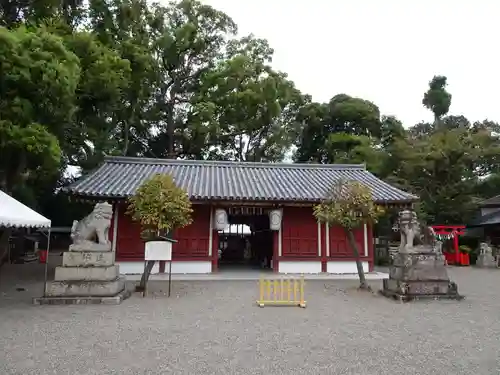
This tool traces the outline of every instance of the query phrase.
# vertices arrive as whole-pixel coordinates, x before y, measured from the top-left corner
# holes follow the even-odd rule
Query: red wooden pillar
[[[320,238],[317,240],[320,242],[321,250],[321,271],[325,273],[327,272],[327,268],[326,237],[326,233],[329,229],[328,225],[325,223],[326,224],[319,223],[320,227],[319,234]]]
[[[365,224],[367,225],[367,236],[368,256],[369,272],[373,272],[374,270],[375,249],[374,239],[373,234],[373,226],[369,224]]]
[[[455,264],[459,265],[461,264],[459,248],[459,243],[458,234],[455,232],[454,231],[453,238],[453,244],[455,252]]]

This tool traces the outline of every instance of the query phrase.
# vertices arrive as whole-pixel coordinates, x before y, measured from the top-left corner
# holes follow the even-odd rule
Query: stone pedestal
[[[476,266],[482,268],[497,268],[498,266],[494,256],[490,253],[485,253],[483,254],[479,254],[476,262]]]
[[[35,304],[118,304],[124,299],[130,296],[130,292],[126,287],[126,279],[119,274],[119,266],[114,264],[114,255],[112,251],[75,251],[73,248],[72,251],[64,252],[62,266],[56,267],[54,281],[48,283],[45,297],[33,299]]]
[[[403,301],[408,301],[416,299],[463,299],[463,296],[459,295],[457,285],[449,279],[446,268],[444,257],[442,254],[430,250],[417,252],[397,253],[394,258],[394,262],[390,269],[389,275],[389,279],[383,280],[383,290],[380,291],[384,296]]]

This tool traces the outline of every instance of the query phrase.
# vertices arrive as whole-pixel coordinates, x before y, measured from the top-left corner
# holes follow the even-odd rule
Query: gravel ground
[[[463,302],[438,301],[403,304],[355,290],[355,283],[347,281],[309,281],[306,286],[307,308],[283,307],[256,308],[257,284],[249,281],[177,282],[173,283],[173,295],[169,300],[164,294],[166,283],[151,283],[151,295],[145,298],[136,295],[118,306],[31,306],[30,298],[41,294],[40,275],[33,273],[14,283],[8,282],[9,274],[0,277],[0,374],[100,374],[204,374],[322,374],[451,374],[491,375],[500,373],[500,301],[499,290],[500,270],[482,270],[470,268],[450,268],[450,274],[466,298]],[[27,291],[15,291],[16,286],[24,286]],[[377,282],[372,285],[378,289],[382,283]]]

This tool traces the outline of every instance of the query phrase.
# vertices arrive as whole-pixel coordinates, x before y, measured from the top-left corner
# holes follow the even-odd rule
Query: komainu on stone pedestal
[[[479,254],[477,259],[476,264],[477,267],[486,268],[494,268],[498,267],[497,261],[496,260],[492,253],[492,250],[488,243],[482,242],[480,245],[480,254]]]
[[[441,243],[432,240],[432,244],[423,244],[414,246],[413,242],[416,237],[420,235],[419,225],[415,213],[408,210],[400,212],[399,226],[401,230],[401,246],[399,252],[395,255],[393,264],[390,269],[389,279],[383,280],[383,289],[379,292],[385,296],[404,301],[419,299],[463,299],[463,296],[459,295],[457,285],[449,279],[445,264],[445,260],[441,250]],[[434,238],[432,227],[426,228],[430,233],[429,238]]]
[[[111,205],[105,202],[106,203],[97,203],[90,214],[80,221],[74,221],[71,231],[71,238],[73,242],[68,251],[111,251],[111,242],[109,241],[108,234],[111,223],[113,209]]]
[[[114,254],[111,250],[111,244],[108,238],[108,232],[110,227],[112,214],[112,206],[107,203],[97,203],[93,212],[80,221],[74,221],[71,235],[73,242],[68,251],[63,254],[62,266],[56,266],[54,280],[48,284],[44,297],[34,299],[34,304],[118,304],[131,294],[126,288],[126,279],[120,275],[119,266],[115,265]]]

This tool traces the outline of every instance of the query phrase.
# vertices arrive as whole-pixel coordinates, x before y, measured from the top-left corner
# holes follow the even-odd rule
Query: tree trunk
[[[346,233],[348,238],[349,243],[352,249],[356,262],[357,269],[360,282],[360,289],[369,290],[371,289],[366,280],[361,260],[360,259],[360,255],[358,247],[353,233],[351,229],[346,229]]]
[[[123,143],[122,156],[127,156],[129,145],[129,131],[130,131],[129,127],[129,123],[128,121],[124,121],[123,124],[124,127],[123,132]]]
[[[176,156],[175,151],[175,143],[174,139],[175,131],[174,106],[173,101],[167,104],[167,114],[166,112],[167,120],[166,118],[167,126],[167,159],[175,159]],[[170,99],[171,101],[174,99]]]
[[[139,286],[136,287],[136,291],[144,291],[146,286],[146,283],[149,279],[150,275],[155,263],[155,261],[147,261],[147,263],[145,271],[142,276],[141,279]]]

